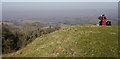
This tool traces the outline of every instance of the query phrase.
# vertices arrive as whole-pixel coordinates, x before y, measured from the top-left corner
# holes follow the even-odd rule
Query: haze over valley
[[[109,3],[105,2],[55,2],[57,3],[53,2],[42,2],[44,3],[40,2],[28,2],[30,3],[24,2],[4,2],[3,5],[3,12],[2,16],[3,18],[3,22],[6,21],[19,21],[20,24],[20,21],[19,20],[25,21],[26,20],[30,21],[32,20],[33,22],[37,21],[35,22],[48,23],[46,24],[51,23],[56,23],[71,24],[75,24],[73,25],[80,24],[96,24],[98,21],[98,17],[103,14],[105,14],[108,20],[112,20],[113,25],[114,24],[117,24],[118,18],[117,19],[118,15],[118,9],[117,7],[118,3],[114,2],[107,2]]]

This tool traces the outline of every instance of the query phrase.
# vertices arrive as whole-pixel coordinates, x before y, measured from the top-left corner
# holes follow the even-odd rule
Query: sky
[[[2,7],[0,6],[1,7],[0,10],[1,12],[1,8],[3,10],[2,13],[3,11],[3,16],[31,16],[29,17],[36,15],[38,16],[39,14],[41,17],[50,16],[60,16],[66,13],[66,15],[73,14],[77,14],[72,16],[76,16],[80,14],[85,14],[85,11],[88,15],[89,14],[91,13],[89,12],[94,13],[94,11],[98,12],[98,14],[107,12],[104,10],[109,10],[109,12],[107,11],[109,14],[110,10],[114,12],[117,11],[118,5],[117,7],[117,3],[114,4],[113,2],[117,2],[120,0],[0,0],[3,2],[2,6],[3,5]],[[54,3],[43,3],[44,2],[56,2]],[[77,3],[72,3],[74,2],[83,2],[79,4],[80,3],[75,4]],[[103,4],[103,5],[99,3],[96,3],[97,2],[102,2]],[[65,3],[55,3],[57,2],[63,2]],[[67,5],[65,2],[71,2],[71,3],[67,3]],[[112,2],[110,3],[104,3],[106,2]],[[32,3],[27,3],[27,2],[31,2]],[[5,2],[9,2],[8,3],[4,3]],[[43,2],[42,3],[38,3],[39,2]],[[95,2],[95,3],[91,3],[93,2]],[[85,2],[87,3],[82,3]],[[34,2],[38,2],[36,3]],[[90,3],[88,3],[89,1]],[[21,3],[18,3],[19,2]]]
[[[0,22],[2,19],[2,3],[0,3]]]
[[[116,2],[120,1],[120,0],[0,0],[3,2]]]
[[[42,18],[49,17],[61,17],[76,16],[97,16],[104,13],[108,15],[112,14],[116,15],[114,14],[117,14],[118,6],[117,2],[5,2],[2,4],[3,16],[4,17],[44,17]]]

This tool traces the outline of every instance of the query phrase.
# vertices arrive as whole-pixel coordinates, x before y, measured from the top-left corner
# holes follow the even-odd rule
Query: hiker
[[[99,25],[102,25],[102,15],[98,17],[99,21]]]
[[[106,25],[106,19],[105,14],[102,15],[97,18],[101,21],[99,22],[100,24],[98,25]]]

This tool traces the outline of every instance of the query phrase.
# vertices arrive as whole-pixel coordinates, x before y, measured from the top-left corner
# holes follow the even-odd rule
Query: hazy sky
[[[108,15],[113,14],[117,14],[118,7],[118,3],[116,2],[4,2],[2,6],[4,7],[2,7],[3,9],[3,17],[13,17],[11,16],[16,17],[61,17],[66,16],[64,17],[69,16],[83,16],[85,15],[90,16],[88,15],[93,16],[95,15],[96,16],[101,14],[104,13]]]
[[[2,3],[0,3],[0,22],[2,19]]]
[[[116,2],[120,1],[120,0],[2,0],[2,2]]]

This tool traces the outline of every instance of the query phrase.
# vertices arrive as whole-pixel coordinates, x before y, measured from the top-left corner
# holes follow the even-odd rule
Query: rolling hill
[[[118,55],[118,50],[117,52],[118,46],[118,27],[117,25],[107,26],[99,26],[93,25],[87,24],[89,25],[78,25],[70,26],[66,28],[64,28],[46,35],[36,38],[33,42],[29,44],[24,48],[19,50],[19,51],[7,54],[1,55],[4,57],[117,57]]]

